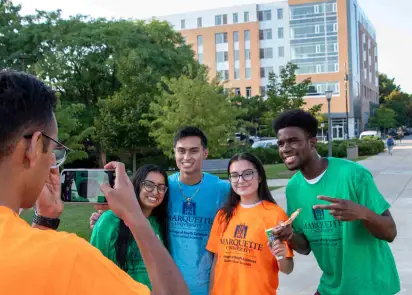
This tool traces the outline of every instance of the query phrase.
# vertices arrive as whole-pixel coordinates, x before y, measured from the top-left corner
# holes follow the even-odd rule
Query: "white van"
[[[380,138],[381,137],[381,133],[378,131],[365,131],[361,133],[359,137],[359,139],[361,139],[367,136],[375,136]]]

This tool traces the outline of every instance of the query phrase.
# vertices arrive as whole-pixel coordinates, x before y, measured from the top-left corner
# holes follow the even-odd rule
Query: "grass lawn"
[[[61,219],[58,231],[65,231],[71,233],[75,233],[79,236],[89,241],[92,232],[89,226],[89,218],[93,211],[95,212],[93,205],[87,204],[65,204],[65,206]],[[25,220],[30,224],[32,220],[33,214],[33,209],[29,209],[22,212],[21,217]]]

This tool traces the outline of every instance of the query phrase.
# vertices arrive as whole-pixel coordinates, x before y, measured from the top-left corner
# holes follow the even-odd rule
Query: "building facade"
[[[356,0],[284,0],[266,4],[255,4],[238,6],[159,17],[157,19],[167,21],[185,37],[187,43],[191,44],[199,62],[210,67],[210,79],[217,78],[227,80],[226,87],[243,96],[264,95],[269,82],[268,78],[270,71],[279,74],[289,61],[298,65],[297,81],[310,77],[313,85],[305,98],[307,108],[322,103],[322,112],[327,113],[326,90],[333,90],[333,95],[331,103],[332,135],[334,139],[342,139],[346,136],[355,137],[366,128],[368,119],[378,105],[378,65],[376,35],[375,30]]]

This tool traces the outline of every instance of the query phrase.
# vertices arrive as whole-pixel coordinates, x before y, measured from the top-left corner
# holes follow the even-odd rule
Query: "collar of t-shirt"
[[[240,206],[243,208],[247,208],[245,209],[249,208],[252,208],[257,206],[263,202],[261,201],[258,202],[253,204],[244,204],[240,203]]]
[[[320,180],[324,175],[326,173],[327,169],[325,171],[315,178],[313,179],[307,179],[304,177],[305,180],[310,184],[315,184],[320,181]]]

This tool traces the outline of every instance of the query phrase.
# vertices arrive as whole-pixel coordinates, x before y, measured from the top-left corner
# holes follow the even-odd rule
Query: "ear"
[[[209,152],[210,151],[206,148],[205,147],[204,152],[203,158],[204,160],[207,159]]]
[[[310,140],[310,144],[311,150],[312,150],[316,149],[317,139],[316,137],[311,137]]]
[[[31,138],[31,139],[27,140],[26,148],[24,156],[24,164],[26,168],[31,168],[35,166],[40,159],[40,156],[43,152],[43,145],[42,136],[41,132],[35,132]]]

